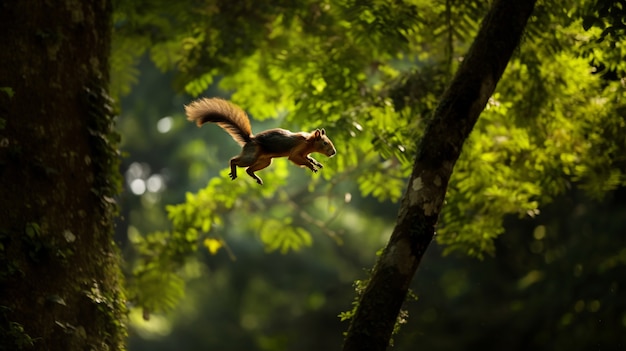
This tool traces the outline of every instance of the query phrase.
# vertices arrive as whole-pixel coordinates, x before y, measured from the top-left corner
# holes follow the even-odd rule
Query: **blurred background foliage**
[[[355,280],[364,279],[394,225],[398,206],[423,127],[471,41],[489,4],[481,1],[455,0],[356,1],[350,0],[249,1],[206,0],[194,1],[137,0],[116,2],[112,59],[112,92],[119,102],[126,191],[120,197],[121,215],[116,236],[125,256],[129,295],[132,301],[130,350],[303,350],[338,349],[346,326],[337,315],[351,309]],[[413,287],[419,300],[407,303],[408,322],[395,338],[395,349],[408,350],[420,346],[429,350],[486,349],[620,349],[626,347],[626,238],[624,232],[626,217],[626,102],[625,10],[618,1],[539,1],[518,53],[514,56],[457,163],[434,244],[423,261]],[[325,166],[317,175],[279,159],[260,173],[266,183],[262,187],[243,176],[232,182],[227,176],[228,160],[240,150],[228,135],[212,124],[199,129],[185,120],[183,106],[197,96],[219,96],[231,99],[249,112],[254,133],[278,126],[296,131],[324,127],[339,151],[333,159],[317,157]]]

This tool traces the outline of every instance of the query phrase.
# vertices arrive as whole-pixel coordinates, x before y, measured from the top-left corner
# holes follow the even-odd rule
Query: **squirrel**
[[[236,167],[247,167],[246,172],[262,186],[263,180],[254,173],[269,166],[275,157],[286,157],[298,166],[305,166],[315,172],[324,166],[308,155],[316,151],[330,157],[336,154],[336,150],[333,144],[326,134],[325,129],[317,129],[311,133],[305,132],[292,132],[281,128],[269,129],[253,136],[249,119],[245,112],[239,107],[225,100],[218,98],[201,98],[185,106],[185,110],[188,120],[195,123],[199,127],[208,122],[214,123],[225,130],[238,143],[243,147],[240,154],[230,159],[230,167],[231,171],[229,175],[232,180],[237,179],[237,172]]]

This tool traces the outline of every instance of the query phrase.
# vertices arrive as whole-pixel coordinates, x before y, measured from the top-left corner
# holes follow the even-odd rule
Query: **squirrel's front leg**
[[[309,162],[316,166],[320,168],[323,168],[323,165],[316,160],[310,156],[307,155],[306,158]]]
[[[310,157],[305,157],[298,155],[290,155],[288,159],[297,165],[301,166],[305,166],[312,170],[315,174],[318,170],[315,166],[315,164],[308,158]]]

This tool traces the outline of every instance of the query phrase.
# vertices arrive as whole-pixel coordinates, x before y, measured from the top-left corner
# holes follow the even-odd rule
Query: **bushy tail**
[[[225,100],[218,98],[201,98],[184,107],[189,121],[195,122],[199,127],[208,122],[215,123],[231,135],[235,141],[242,145],[250,142],[253,137],[249,120],[245,112],[237,106]]]

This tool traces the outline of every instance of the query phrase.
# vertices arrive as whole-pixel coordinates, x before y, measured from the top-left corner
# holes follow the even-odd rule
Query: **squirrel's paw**
[[[232,173],[229,173],[229,178],[230,176],[231,180],[235,180],[237,177],[237,175]]]
[[[323,168],[323,165],[314,159],[310,158],[312,159],[309,159],[310,162],[314,167]]]

